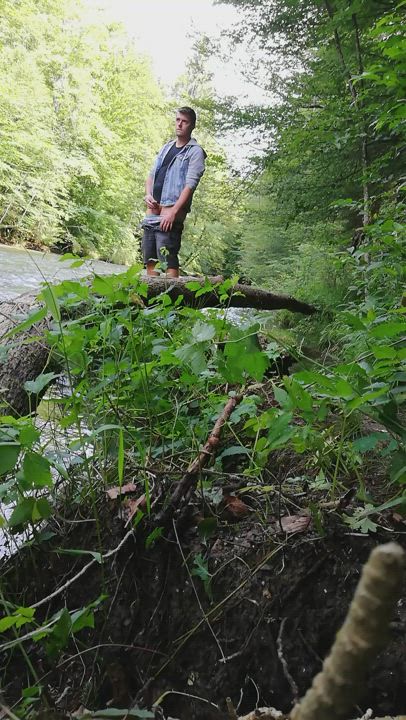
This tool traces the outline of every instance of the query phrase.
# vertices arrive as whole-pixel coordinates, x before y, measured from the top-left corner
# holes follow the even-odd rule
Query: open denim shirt
[[[181,151],[175,156],[169,165],[166,174],[163,186],[160,204],[163,206],[170,206],[175,204],[179,197],[182,191],[186,186],[193,190],[196,188],[205,169],[205,159],[207,156],[205,152],[193,137],[191,138]],[[156,173],[161,166],[164,158],[169,149],[175,144],[176,140],[172,140],[164,145],[158,154],[150,174],[154,182]],[[189,213],[191,202],[185,210]]]

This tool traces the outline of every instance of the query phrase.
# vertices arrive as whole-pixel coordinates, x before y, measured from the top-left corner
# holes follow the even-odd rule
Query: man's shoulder
[[[195,139],[196,138],[191,138],[188,144],[189,145],[193,148],[193,151],[198,153],[199,154],[203,154],[203,157],[206,158],[207,154],[203,148]]]

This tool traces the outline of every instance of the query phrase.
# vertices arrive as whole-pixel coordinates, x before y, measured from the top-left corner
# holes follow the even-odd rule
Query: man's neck
[[[182,147],[184,146],[190,141],[191,137],[190,135],[189,137],[185,139],[183,138],[177,138],[176,141],[176,147]]]

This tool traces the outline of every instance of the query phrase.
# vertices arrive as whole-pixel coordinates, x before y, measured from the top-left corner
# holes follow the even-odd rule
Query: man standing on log
[[[166,269],[166,274],[171,277],[179,277],[179,262],[178,255],[180,247],[184,221],[191,208],[192,196],[204,172],[206,153],[191,135],[196,123],[196,113],[191,107],[180,107],[176,115],[176,139],[165,144],[157,155],[154,165],[146,181],[146,194],[144,199],[147,207],[146,216],[142,222],[144,232],[142,244],[144,262],[149,276],[160,275],[155,269],[158,260]]]

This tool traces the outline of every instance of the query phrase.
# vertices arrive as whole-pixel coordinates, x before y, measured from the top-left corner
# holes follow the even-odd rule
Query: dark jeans
[[[159,229],[159,226],[155,227],[151,227],[144,225],[144,233],[142,241],[143,259],[145,264],[152,262],[156,262],[165,263],[164,267],[171,269],[179,269],[179,263],[178,255],[181,244],[181,237],[183,229],[183,223],[175,223],[169,232],[165,232]]]

